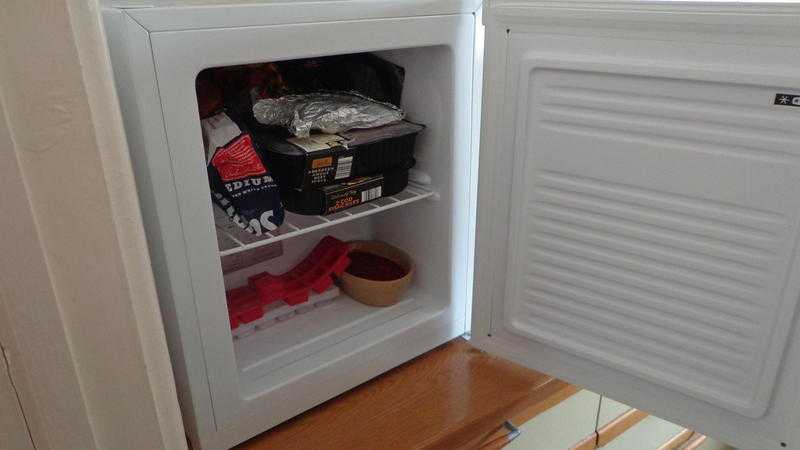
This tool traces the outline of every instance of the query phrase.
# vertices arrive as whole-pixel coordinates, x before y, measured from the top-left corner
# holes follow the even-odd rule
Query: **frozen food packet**
[[[202,128],[206,145],[206,157],[209,182],[212,194],[212,200],[223,209],[231,220],[244,230],[257,235],[276,230],[283,222],[285,213],[280,200],[278,188],[267,167],[255,149],[250,135],[242,130],[224,111],[202,120]]]
[[[401,121],[404,116],[403,110],[391,104],[379,102],[354,92],[316,92],[308,94],[287,95],[277,98],[265,98],[257,101],[253,106],[253,113],[256,120],[262,124],[283,126],[297,137],[308,137],[313,129],[324,133],[333,134],[357,128],[371,128]]]

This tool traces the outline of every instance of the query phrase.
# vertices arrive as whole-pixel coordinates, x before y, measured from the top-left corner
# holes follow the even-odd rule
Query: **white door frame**
[[[0,220],[0,341],[5,349],[19,402],[36,449],[186,449],[186,445],[127,149],[97,2],[49,1],[46,7],[23,0],[10,0],[0,18],[0,52],[5,63],[0,64]]]

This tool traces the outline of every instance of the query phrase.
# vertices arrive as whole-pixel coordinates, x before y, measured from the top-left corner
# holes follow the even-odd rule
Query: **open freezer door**
[[[800,286],[797,241],[800,197],[800,6],[788,4],[669,2],[541,2],[491,1],[485,8],[486,41],[473,321],[473,336],[478,346],[746,449],[799,448],[800,340],[795,327]]]

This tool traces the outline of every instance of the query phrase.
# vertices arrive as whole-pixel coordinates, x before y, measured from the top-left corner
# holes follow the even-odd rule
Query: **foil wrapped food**
[[[377,127],[400,121],[404,116],[403,110],[389,103],[383,103],[353,92],[317,92],[308,94],[288,95],[276,98],[267,98],[256,101],[253,106],[253,113],[256,120],[262,124],[282,126],[298,137],[308,137],[312,129],[332,134],[354,129]]]

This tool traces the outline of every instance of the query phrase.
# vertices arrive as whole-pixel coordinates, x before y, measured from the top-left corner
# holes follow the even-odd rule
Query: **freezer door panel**
[[[800,127],[782,128],[769,100],[780,87],[706,81],[636,73],[635,63],[618,60],[588,67],[566,61],[546,61],[527,54],[521,60],[516,168],[509,252],[508,292],[501,322],[508,331],[541,340],[667,385],[752,417],[763,415],[786,339],[789,322],[777,322],[794,311],[798,292],[787,285],[794,240],[793,226],[800,199],[797,155],[787,151],[800,136]],[[616,67],[630,67],[630,72],[616,71]]]
[[[547,6],[537,18],[533,2],[523,15],[517,5],[511,15],[500,6],[489,10],[484,122],[478,211],[493,211],[478,218],[476,274],[474,332],[479,345],[557,375],[671,419],[742,443],[775,446],[792,443],[797,396],[782,398],[784,392],[796,392],[796,350],[789,348],[800,287],[796,260],[800,198],[800,108],[798,64],[786,56],[798,53],[781,42],[792,36],[763,36],[755,14],[752,28],[739,16],[741,29],[751,33],[751,43],[708,20],[702,13],[671,6],[636,10],[636,5],[598,6],[597,20],[585,21],[585,10],[564,8],[559,17]],[[677,8],[671,21],[662,22],[668,8]]]

